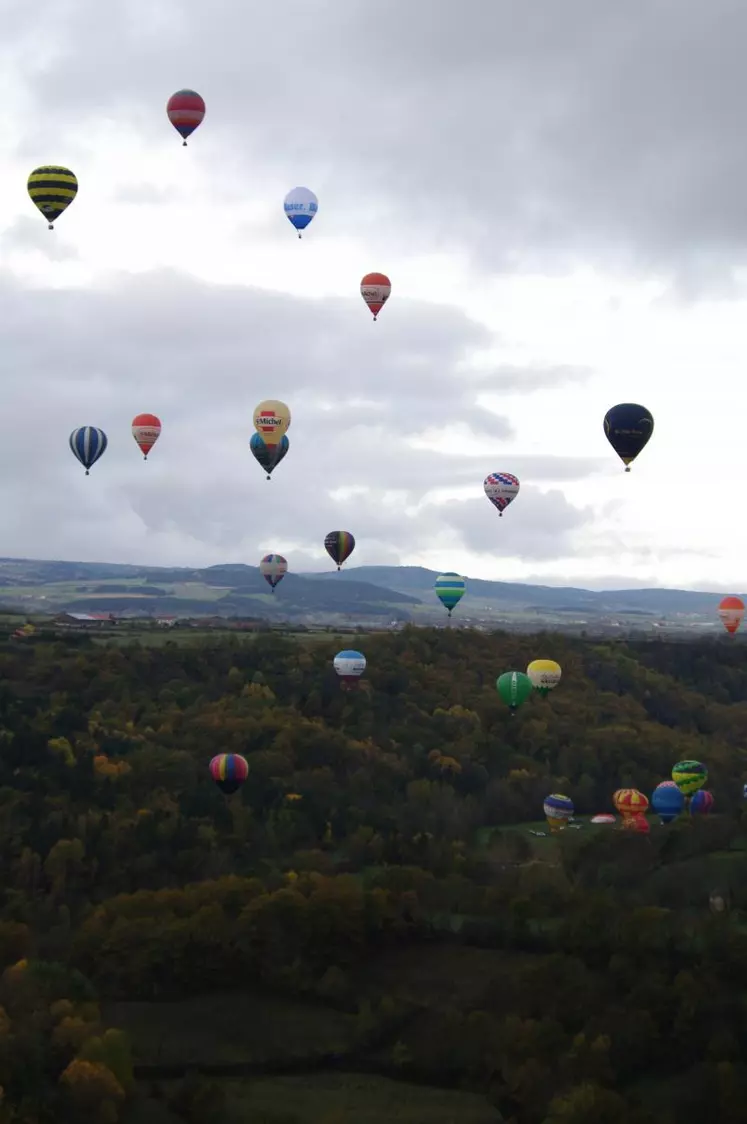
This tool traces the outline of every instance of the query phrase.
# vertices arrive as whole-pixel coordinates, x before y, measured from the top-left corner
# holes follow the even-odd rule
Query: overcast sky
[[[257,560],[270,549],[284,553],[292,570],[329,568],[323,538],[332,529],[350,529],[358,543],[351,564],[418,564],[484,578],[609,587],[649,584],[743,590],[745,549],[743,421],[747,404],[747,152],[745,132],[747,7],[742,0],[459,0],[285,0],[281,5],[244,0],[123,0],[112,8],[93,0],[4,0],[0,66],[0,349],[6,422],[0,456],[0,555],[193,566]],[[291,406],[290,452],[269,483],[249,452],[253,407],[264,398],[281,398]],[[602,419],[610,405],[638,401],[655,414],[655,434],[628,475],[603,436]],[[50,233],[25,192],[28,173],[46,162],[67,165],[79,176],[79,196]],[[196,88],[207,102],[206,119],[184,149],[164,110],[171,92]],[[71,429],[88,423],[105,429],[110,447],[87,478],[66,444]],[[300,242],[283,214],[283,196],[298,184],[317,192],[320,211]],[[483,494],[483,477],[495,470],[517,474],[521,493],[501,519]],[[393,295],[375,324],[359,295],[360,278],[372,270],[389,274]],[[158,413],[164,433],[146,465],[130,434],[133,415]]]

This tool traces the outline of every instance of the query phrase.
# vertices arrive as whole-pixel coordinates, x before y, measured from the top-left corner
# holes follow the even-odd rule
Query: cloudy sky
[[[353,564],[418,564],[478,577],[606,587],[660,584],[739,591],[746,586],[743,427],[747,401],[747,149],[745,143],[747,7],[742,0],[459,0],[286,0],[281,4],[242,0],[122,0],[112,8],[93,0],[4,0],[0,66],[0,337],[6,422],[0,454],[0,555],[185,565],[258,560],[269,549],[283,552],[294,570],[329,568],[321,543],[331,529],[351,530],[358,542]],[[268,484],[249,452],[253,407],[268,396],[291,405],[290,453]],[[640,401],[655,414],[655,434],[628,475],[602,434],[604,412],[620,401]],[[79,196],[51,234],[25,192],[28,172],[45,162],[67,164],[79,178]],[[185,149],[164,114],[168,95],[184,86],[199,90],[208,105],[204,123]],[[88,423],[106,430],[110,447],[87,479],[66,444],[71,429]],[[301,242],[282,213],[283,195],[300,183],[318,193],[320,211]],[[483,477],[501,469],[518,475],[522,492],[502,520],[483,495]],[[371,270],[391,277],[393,296],[375,324],[359,295],[360,278]],[[164,434],[145,465],[130,434],[132,416],[144,410],[161,416]]]

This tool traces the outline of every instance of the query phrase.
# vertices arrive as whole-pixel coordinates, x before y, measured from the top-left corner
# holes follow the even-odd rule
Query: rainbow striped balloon
[[[232,795],[241,787],[248,777],[249,767],[245,758],[240,755],[231,753],[214,756],[209,766],[212,779],[225,795]]]

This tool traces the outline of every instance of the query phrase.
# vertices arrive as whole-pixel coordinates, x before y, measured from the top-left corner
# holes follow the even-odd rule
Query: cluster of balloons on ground
[[[634,788],[619,789],[613,794],[612,802],[621,819],[620,826],[624,829],[646,834],[650,832],[650,827],[646,814],[650,806],[659,817],[662,824],[670,824],[684,812],[688,814],[706,814],[711,811],[714,801],[713,794],[703,788],[709,776],[704,763],[692,760],[683,760],[674,765],[670,780],[663,781],[653,791],[650,802],[645,794]],[[554,793],[545,798],[543,809],[551,833],[562,831],[573,817],[575,810],[572,799],[566,795]],[[597,825],[618,823],[614,815],[604,813],[592,817],[591,823]]]

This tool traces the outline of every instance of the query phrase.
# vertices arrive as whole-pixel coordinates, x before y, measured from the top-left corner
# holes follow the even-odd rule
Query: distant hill
[[[397,621],[443,621],[445,614],[433,593],[437,572],[413,566],[361,566],[320,573],[288,573],[273,594],[257,568],[240,564],[224,564],[203,568],[173,567],[142,567],[112,563],[92,563],[0,558],[0,604],[32,613],[68,611],[110,612],[125,616],[239,616],[312,623],[375,625]],[[671,589],[624,589],[604,592],[467,578],[467,591],[455,612],[454,621],[482,626],[583,628],[588,627],[687,628],[720,629],[716,611],[719,594]]]

